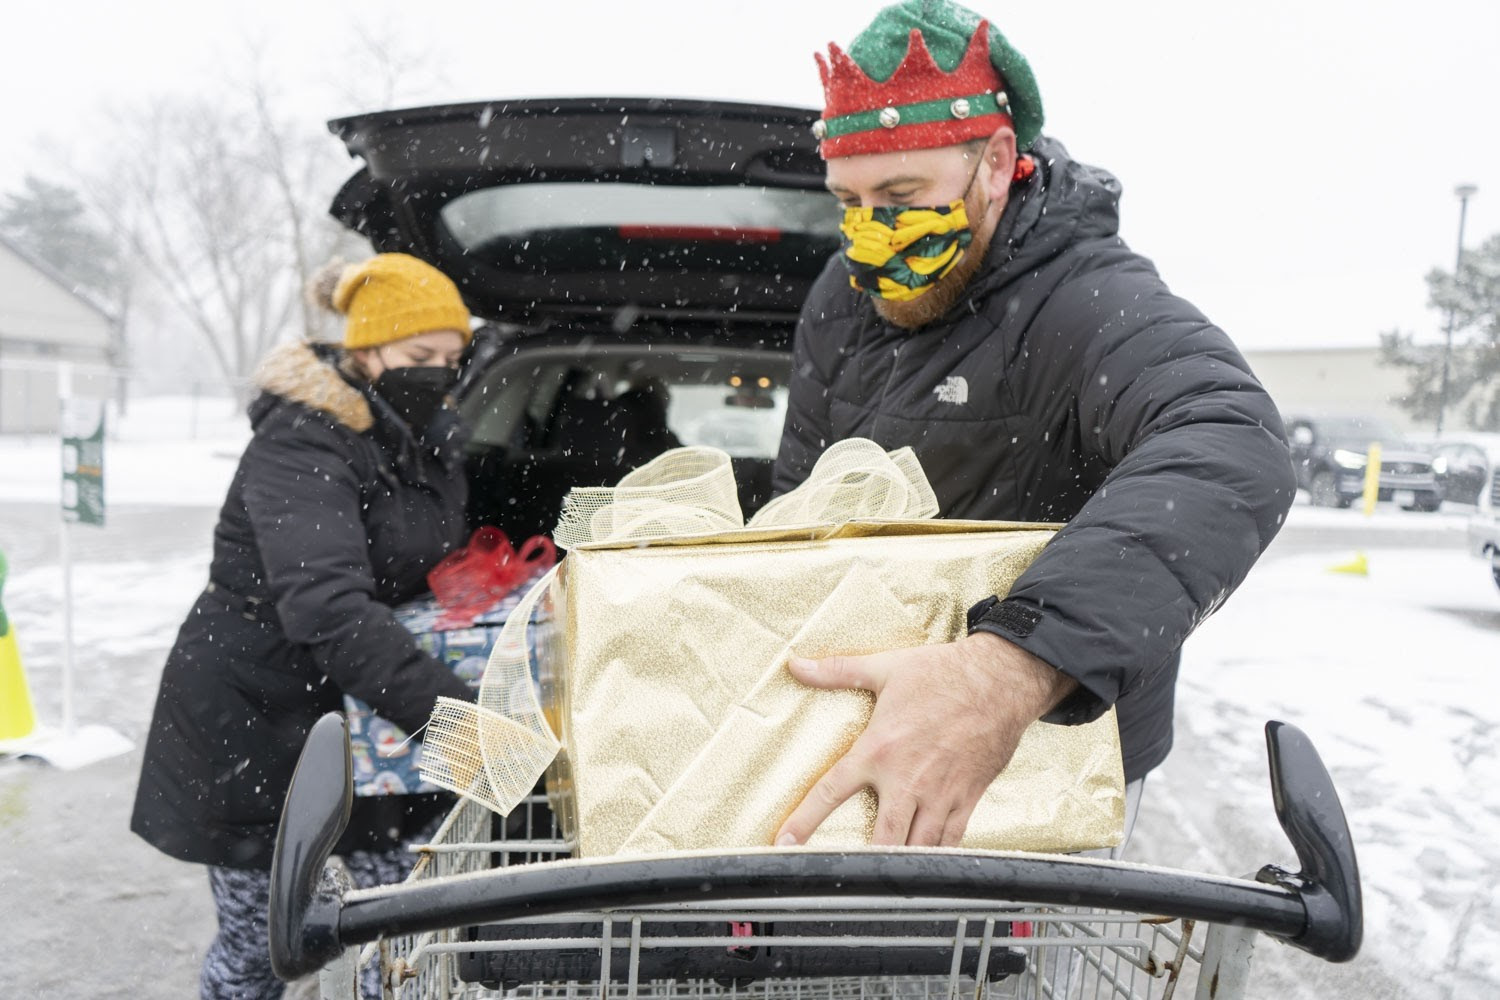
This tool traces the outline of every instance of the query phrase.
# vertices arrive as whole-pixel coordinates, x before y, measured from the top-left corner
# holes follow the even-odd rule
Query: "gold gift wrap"
[[[817,779],[854,743],[870,717],[874,695],[864,691],[827,691],[803,686],[786,669],[789,656],[856,655],[954,640],[965,633],[967,608],[990,594],[1004,594],[1053,534],[1051,526],[918,520],[849,523],[811,528],[748,530],[644,542],[586,544],[571,551],[550,587],[559,635],[541,653],[545,712],[564,748],[550,776],[566,826],[582,857],[710,848],[764,846]],[[1015,755],[973,813],[964,842],[967,847],[1061,852],[1113,846],[1123,835],[1124,799],[1117,729],[1113,712],[1085,726],[1032,725]],[[823,847],[865,845],[871,841],[876,811],[875,793],[867,788],[826,820],[809,843]]]
[[[548,789],[580,857],[764,846],[820,776],[859,738],[872,713],[873,694],[863,691],[827,691],[800,685],[786,669],[790,656],[858,655],[955,640],[964,634],[967,608],[991,594],[1003,595],[1051,537],[1054,526],[933,520],[939,504],[913,452],[851,438],[829,446],[801,485],[765,505],[747,526],[741,514],[729,455],[712,448],[674,448],[623,478],[617,486],[573,488],[553,537],[570,555],[523,598],[496,642],[475,703],[440,697],[428,729],[422,761],[423,778],[507,814],[550,766]],[[1069,852],[1113,845],[1122,838],[1124,803],[1117,725],[1112,711],[1088,726],[1031,725],[1014,757],[973,812],[963,844],[975,848]],[[815,847],[861,846],[871,841],[878,803],[868,788],[834,812],[811,838]],[[545,600],[555,627],[538,639],[536,691],[526,632],[533,611]]]

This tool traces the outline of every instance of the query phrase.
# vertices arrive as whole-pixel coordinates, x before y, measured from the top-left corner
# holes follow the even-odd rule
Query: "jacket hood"
[[[988,253],[988,266],[976,276],[972,292],[978,293],[1011,280],[1017,274],[1034,269],[1069,248],[1087,240],[1117,238],[1121,184],[1110,172],[1073,160],[1061,142],[1046,136],[1039,138],[1030,151],[1039,168],[1027,182],[1013,189]]]
[[[374,419],[368,400],[360,390],[348,382],[337,367],[338,348],[320,348],[304,342],[279,345],[266,356],[254,374],[254,385],[265,394],[251,406],[252,424],[257,423],[277,398],[300,404],[323,413],[356,433],[362,433],[373,427]]]
[[[414,432],[387,402],[368,388],[351,382],[339,367],[345,351],[337,345],[303,342],[280,345],[272,350],[258,368],[253,382],[262,393],[249,406],[250,425],[257,428],[281,403],[294,403],[319,412],[353,433],[370,436],[389,457],[401,478],[414,484],[426,480],[426,462],[434,458],[450,470],[461,464],[466,433],[455,411],[445,407],[420,434]]]

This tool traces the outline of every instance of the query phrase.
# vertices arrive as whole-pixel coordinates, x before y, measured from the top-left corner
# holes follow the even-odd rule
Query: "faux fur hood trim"
[[[346,381],[334,365],[321,358],[312,346],[304,342],[283,344],[273,349],[260,364],[254,376],[255,385],[263,391],[322,412],[357,433],[363,433],[373,426],[374,420],[368,402],[362,393]]]

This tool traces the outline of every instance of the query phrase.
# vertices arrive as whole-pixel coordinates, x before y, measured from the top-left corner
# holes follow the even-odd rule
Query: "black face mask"
[[[388,402],[414,432],[419,435],[428,426],[457,382],[457,370],[446,367],[409,366],[385,369],[372,383],[372,390]]]

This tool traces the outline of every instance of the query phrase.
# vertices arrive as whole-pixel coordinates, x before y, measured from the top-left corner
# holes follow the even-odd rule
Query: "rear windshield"
[[[839,208],[829,192],[762,187],[653,185],[593,182],[513,184],[470,192],[449,202],[440,210],[443,225],[465,250],[503,268],[523,270],[620,268],[658,262],[664,255],[684,269],[720,269],[732,261],[735,270],[818,271],[838,243]]]

